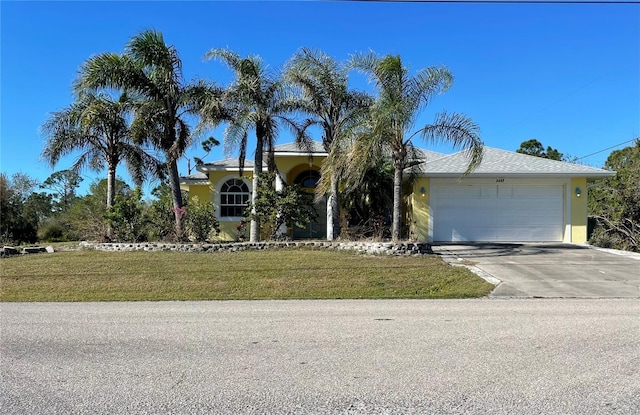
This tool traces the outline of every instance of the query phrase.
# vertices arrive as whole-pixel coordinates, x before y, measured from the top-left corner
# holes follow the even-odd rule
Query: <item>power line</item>
[[[640,137],[636,137],[636,138],[623,142],[607,148],[598,151],[585,156],[580,157],[574,160],[577,160],[575,161],[589,157],[594,155],[620,146],[634,141],[640,140]]]
[[[410,3],[450,3],[473,4],[579,4],[583,5],[588,4],[609,4],[616,5],[625,4],[636,5],[640,4],[640,0],[348,0],[346,1],[367,2]],[[345,0],[337,0],[341,2]]]

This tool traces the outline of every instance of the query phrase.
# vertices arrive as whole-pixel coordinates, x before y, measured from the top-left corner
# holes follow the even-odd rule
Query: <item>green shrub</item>
[[[218,234],[220,230],[218,221],[215,215],[215,205],[211,202],[201,202],[196,195],[189,200],[186,211],[185,229],[189,238],[194,241],[201,242],[209,241]]]

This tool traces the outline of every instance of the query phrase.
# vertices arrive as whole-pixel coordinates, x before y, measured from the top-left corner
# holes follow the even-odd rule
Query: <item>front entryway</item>
[[[292,235],[294,239],[322,239],[326,238],[326,217],[327,213],[326,206],[326,198],[321,201],[313,204],[317,215],[316,219],[303,228],[293,226]],[[315,170],[306,170],[297,175],[293,182],[299,185],[305,190],[310,193],[314,192],[320,178],[320,172]]]
[[[316,219],[303,228],[295,226],[293,228],[293,239],[326,239],[326,203],[324,200],[313,205],[318,215]]]

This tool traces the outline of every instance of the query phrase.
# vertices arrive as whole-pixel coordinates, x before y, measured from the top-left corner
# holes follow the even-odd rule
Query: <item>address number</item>
[[[497,180],[496,178],[496,183],[504,183],[505,179],[503,178],[498,178]]]

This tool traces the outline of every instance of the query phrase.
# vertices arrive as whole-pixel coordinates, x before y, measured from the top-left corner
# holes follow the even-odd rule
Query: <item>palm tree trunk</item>
[[[183,229],[182,218],[184,213],[182,209],[183,205],[182,196],[179,181],[179,177],[177,163],[174,159],[168,162],[169,168],[169,180],[172,193],[174,217],[175,219],[175,230],[177,239],[181,240],[183,236]]]
[[[330,183],[331,191],[327,203],[327,240],[332,241],[340,235],[340,222],[339,218],[340,212],[339,196],[338,191],[338,180],[335,174],[332,174]]]
[[[401,166],[395,165],[394,168],[394,178],[393,201],[393,210],[392,233],[392,240],[397,242],[400,238],[401,217],[402,209],[402,180],[403,170]]]
[[[116,169],[114,165],[109,165],[107,175],[107,192],[106,201],[107,211],[110,212],[114,204],[115,193],[116,175]],[[110,241],[112,237],[112,228],[110,224],[107,225],[106,233],[107,239]]]
[[[108,211],[112,208],[114,203],[115,191],[116,171],[113,166],[109,166],[107,174],[107,187],[106,204]]]
[[[252,183],[252,194],[251,198],[252,206],[251,213],[253,217],[250,224],[250,242],[258,242],[260,239],[260,222],[255,217],[256,210],[255,209],[255,205],[258,198],[258,181],[259,177],[262,173],[263,151],[263,138],[259,126],[256,126],[256,136],[257,140],[254,161],[254,165]]]

